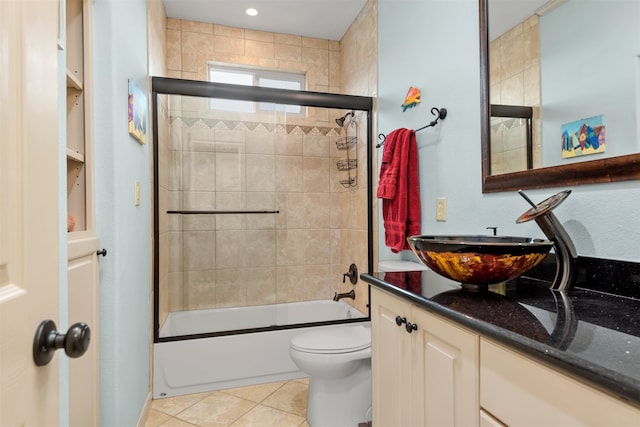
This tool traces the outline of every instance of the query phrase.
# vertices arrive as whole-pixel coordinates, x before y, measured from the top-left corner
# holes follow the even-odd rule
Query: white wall
[[[146,0],[100,0],[94,2],[93,21],[95,104],[96,208],[97,233],[102,247],[108,249],[108,256],[100,258],[100,340],[101,426],[136,426],[149,390],[150,292],[151,244],[150,165],[149,144],[141,145],[128,134],[127,111],[128,78],[134,78],[143,91],[147,92],[147,57]],[[134,183],[140,181],[142,198],[140,206],[134,206]]]
[[[478,0],[379,0],[379,67],[378,132],[387,133],[398,127],[418,128],[432,120],[430,107],[446,107],[449,113],[439,129],[428,129],[417,134],[422,208],[422,233],[427,234],[488,234],[487,226],[497,226],[499,234],[545,237],[535,223],[515,224],[515,219],[530,207],[516,192],[481,194],[479,41]],[[574,241],[579,255],[640,262],[640,182],[628,182],[572,187],[573,192],[554,212]],[[403,113],[400,106],[410,85],[422,90],[422,104]],[[438,197],[447,197],[447,222],[435,221],[436,201]],[[565,187],[526,191],[534,201],[542,201]],[[384,245],[383,232],[381,228],[380,259],[396,257]],[[400,257],[412,256],[405,251]]]

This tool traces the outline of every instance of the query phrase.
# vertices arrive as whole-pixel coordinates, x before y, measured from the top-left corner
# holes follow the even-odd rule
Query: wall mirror
[[[561,186],[570,186],[640,179],[640,23],[619,25],[630,16],[637,20],[640,16],[640,3],[633,1],[621,2],[614,7],[605,0],[592,1],[570,0],[535,1],[479,0],[480,32],[482,186],[484,193]],[[563,134],[567,135],[568,125],[591,117],[601,118],[604,122],[606,147],[602,153],[563,157]],[[497,43],[490,42],[519,24],[512,16],[522,14],[522,28],[536,24],[535,32],[524,36],[524,52],[501,40],[502,50],[491,53]],[[500,134],[505,128],[511,132],[508,144],[521,139],[523,147],[517,161],[521,167],[504,167],[500,145],[507,145],[507,138]],[[520,67],[515,78],[499,71]],[[509,7],[527,5],[528,10],[514,11]],[[506,37],[521,33],[512,31]],[[623,5],[631,10],[619,9]]]

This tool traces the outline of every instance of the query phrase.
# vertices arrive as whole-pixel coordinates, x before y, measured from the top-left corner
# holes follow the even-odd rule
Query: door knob
[[[88,349],[90,341],[90,329],[88,325],[81,322],[73,324],[69,329],[66,334],[57,333],[55,323],[51,320],[43,320],[37,328],[34,339],[33,348],[33,358],[37,366],[43,366],[49,363],[52,359],[56,350],[64,348],[65,352],[68,357],[75,358],[82,356]]]
[[[406,330],[408,333],[412,333],[414,331],[418,329],[417,324],[413,323],[407,322],[405,326]]]

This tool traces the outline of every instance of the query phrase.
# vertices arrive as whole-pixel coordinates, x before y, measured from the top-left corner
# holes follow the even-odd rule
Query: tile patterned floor
[[[151,409],[145,427],[310,427],[306,421],[306,408],[308,388],[308,378],[278,382],[176,397],[156,400],[152,402]]]

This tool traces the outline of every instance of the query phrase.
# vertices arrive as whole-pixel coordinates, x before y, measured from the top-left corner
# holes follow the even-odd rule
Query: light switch
[[[444,198],[437,198],[436,215],[436,220],[439,221],[446,221],[446,198],[442,197]]]
[[[136,180],[135,183],[135,205],[138,206],[140,205],[140,182]]]

